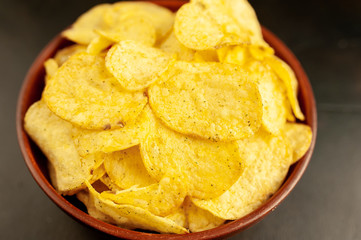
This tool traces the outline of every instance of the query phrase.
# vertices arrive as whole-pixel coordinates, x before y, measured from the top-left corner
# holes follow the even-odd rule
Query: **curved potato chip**
[[[295,75],[292,69],[283,61],[275,56],[264,58],[264,62],[269,65],[272,69],[278,76],[283,82],[285,86],[287,91],[287,95],[292,108],[295,115],[299,120],[304,120],[305,118],[300,108],[297,97],[298,85],[298,83]]]
[[[99,180],[110,190],[113,191],[121,191],[122,189],[113,182],[110,178],[106,172]]]
[[[116,80],[112,78],[105,68],[104,59],[99,56],[95,56],[85,53],[78,53],[70,58],[57,72],[52,79],[46,86],[43,93],[43,97],[51,111],[60,117],[80,127],[90,129],[103,129],[120,128],[137,117],[147,103],[147,99],[142,92],[128,92],[117,86]]]
[[[150,109],[148,105],[147,105],[137,118],[121,128],[108,130],[91,130],[79,128],[74,128],[73,133],[73,138],[78,151],[81,156],[83,156],[100,151],[108,153],[123,150],[139,144],[141,139],[142,139],[147,135],[149,131],[152,114]]]
[[[176,54],[177,55],[177,59],[183,61],[192,61],[194,57],[195,51],[186,47],[178,41],[178,40],[175,36],[174,31],[172,31],[164,40],[160,45],[159,48],[169,54],[172,55]]]
[[[221,225],[225,222],[225,220],[217,217],[215,216],[211,213],[194,205],[188,197],[185,202],[185,209],[189,228],[190,232],[198,232],[203,231],[217,227]]]
[[[188,227],[187,217],[183,205],[179,206],[174,212],[164,217],[171,220],[180,226],[181,226],[187,229]]]
[[[177,38],[183,45],[191,49],[202,50],[210,49],[215,47],[220,42],[224,35],[222,31],[221,27],[214,23],[212,19],[204,10],[204,5],[200,4],[186,3],[177,11],[174,26],[174,31]]]
[[[156,181],[150,177],[147,171],[144,166],[140,153],[138,145],[133,147],[122,151],[115,152],[106,156],[104,160],[104,166],[107,173],[111,180],[118,186],[123,189],[127,189],[134,186],[143,187],[156,183]]]
[[[188,230],[177,224],[171,220],[166,218],[157,216],[153,214],[148,211],[141,208],[128,205],[122,205],[116,204],[109,200],[105,199],[88,183],[87,185],[90,193],[90,197],[92,197],[94,201],[94,205],[96,209],[113,218],[116,222],[116,224],[127,228],[138,228],[155,231],[162,233],[175,233],[179,234],[188,233]]]
[[[56,190],[64,195],[70,195],[84,187],[84,181],[93,178],[92,170],[101,164],[103,160],[101,156],[95,155],[90,155],[85,158],[80,157],[71,138],[72,126],[69,122],[64,121],[51,112],[43,101],[38,101],[29,108],[24,119],[24,128],[30,136],[37,144],[49,160],[49,171],[51,180]]]
[[[202,51],[196,51],[196,53],[194,55],[194,61],[197,62],[219,62],[219,61],[216,50],[204,50]]]
[[[46,74],[45,78],[45,82],[48,82],[51,77],[55,74],[59,67],[58,64],[55,59],[51,58],[48,58],[44,63],[45,70]]]
[[[158,183],[154,184],[141,188],[131,188],[114,193],[106,191],[102,192],[101,195],[104,199],[108,199],[118,204],[126,204],[141,208],[146,210],[158,216],[166,216],[173,212],[177,208],[181,205],[185,197],[186,191],[182,181],[173,177],[165,177]]]
[[[157,39],[158,40],[162,39],[169,32],[173,25],[174,19],[174,13],[168,9],[149,2],[129,2],[123,1],[125,2],[120,2],[113,4],[113,10],[116,14],[121,15],[130,13],[136,15],[146,17],[155,28]]]
[[[146,46],[133,41],[128,40],[126,41],[122,41],[115,45],[108,51],[105,62],[107,68],[119,82],[122,87],[131,91],[144,89],[157,80],[162,73],[167,70],[167,69],[172,62],[172,58],[162,51],[158,49]]]
[[[57,63],[59,67],[61,66],[73,55],[80,52],[85,52],[87,49],[87,47],[83,45],[74,44],[74,45],[69,46],[62,49],[58,51],[57,52],[54,57],[54,58]]]
[[[156,30],[149,17],[142,15],[138,15],[135,13],[129,13],[120,15],[116,12],[110,11],[109,13],[108,20],[112,23],[108,23],[107,27],[100,28],[95,30],[98,34],[114,42],[119,42],[125,40],[133,40],[148,46],[153,46],[156,41]]]
[[[253,211],[266,201],[272,194],[276,192],[283,182],[287,174],[289,167],[292,162],[292,151],[283,135],[275,136],[260,129],[259,133],[251,138],[240,140],[238,142],[240,149],[242,158],[245,162],[245,167],[240,177],[234,185],[219,197],[207,200],[203,200],[192,198],[193,203],[197,206],[201,208],[209,211],[218,217],[231,220],[240,218]]]
[[[179,132],[217,141],[219,140],[228,141],[235,140],[251,136],[258,131],[261,124],[262,116],[262,105],[261,98],[256,85],[247,81],[248,75],[241,69],[235,65],[215,63],[198,63],[178,62],[163,75],[160,80],[155,84],[150,87],[148,92],[150,105],[157,116],[169,127]]]
[[[182,135],[167,128],[155,119],[155,123],[146,139],[141,143],[140,148],[144,164],[150,175],[159,181],[165,176],[181,176],[185,179],[183,185],[188,187],[188,195],[200,198],[210,198],[219,195],[228,189],[236,180],[241,173],[241,159],[238,152],[238,145],[234,142],[214,142]]]
[[[68,29],[62,32],[62,35],[67,38],[74,42],[81,44],[88,45],[93,39],[97,37],[96,32],[95,34],[94,29],[100,27],[104,26],[104,19],[103,17],[106,12],[110,10],[112,6],[109,4],[99,4],[80,16],[72,26]]]
[[[310,127],[306,125],[302,124],[294,123],[286,123],[284,130],[286,136],[289,141],[291,146],[293,150],[293,163],[297,161],[301,158],[302,158],[309,148],[312,140],[312,131]]]
[[[97,55],[110,46],[113,42],[113,41],[108,39],[108,38],[101,36],[103,35],[99,35],[93,39],[90,43],[87,48],[87,53],[94,55]]]

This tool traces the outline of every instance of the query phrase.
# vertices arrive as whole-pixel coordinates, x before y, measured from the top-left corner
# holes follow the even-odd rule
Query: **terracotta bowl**
[[[265,39],[275,50],[277,55],[291,66],[297,76],[299,83],[299,92],[298,94],[301,107],[306,117],[305,123],[312,127],[313,133],[313,137],[310,149],[303,158],[291,167],[287,176],[281,188],[269,199],[260,207],[242,218],[225,224],[216,228],[202,232],[178,235],[148,233],[123,229],[95,219],[88,215],[84,206],[74,197],[64,197],[58,194],[50,183],[45,157],[35,144],[31,140],[24,130],[23,125],[24,115],[31,104],[40,99],[44,86],[44,69],[43,64],[45,60],[54,55],[57,50],[62,48],[72,43],[58,35],[46,46],[35,60],[26,76],[21,89],[18,100],[16,122],[18,139],[23,156],[28,167],[36,182],[52,201],[73,218],[83,223],[108,234],[125,239],[216,239],[225,238],[235,234],[245,229],[258,222],[277,207],[286,197],[295,186],[303,174],[311,158],[315,143],[317,128],[317,122],[316,109],[314,97],[309,81],[300,63],[290,50],[286,47],[284,43],[268,30],[262,27],[263,34]],[[158,4],[167,7],[172,10],[176,10],[185,2],[179,1],[152,1]]]

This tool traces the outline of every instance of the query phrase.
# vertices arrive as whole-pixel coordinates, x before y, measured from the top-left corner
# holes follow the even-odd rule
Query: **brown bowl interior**
[[[47,168],[46,158],[35,144],[33,143],[24,130],[23,125],[24,115],[31,104],[40,99],[44,86],[44,77],[45,73],[43,65],[44,61],[55,54],[57,50],[62,48],[72,43],[58,35],[45,47],[36,59],[29,70],[23,83],[18,99],[16,120],[18,140],[25,161],[31,173],[35,180],[41,188],[58,206],[75,219],[94,228],[114,236],[126,239],[215,239],[224,238],[237,233],[245,229],[259,221],[278,206],[283,199],[289,194],[301,177],[305,170],[310,160],[314,148],[317,130],[317,124],[316,107],[313,93],[308,79],[300,63],[289,49],[274,35],[269,30],[262,28],[263,34],[265,39],[275,50],[277,55],[291,66],[294,71],[299,82],[299,93],[298,95],[301,107],[306,117],[305,123],[312,127],[313,133],[313,137],[310,149],[303,158],[292,166],[281,188],[266,202],[256,210],[240,219],[234,221],[230,221],[222,226],[202,232],[178,235],[149,233],[124,229],[102,222],[91,217],[87,214],[84,206],[74,197],[63,197],[57,193],[50,183]],[[184,2],[182,1],[152,1],[158,4],[167,7],[173,11],[178,9]]]

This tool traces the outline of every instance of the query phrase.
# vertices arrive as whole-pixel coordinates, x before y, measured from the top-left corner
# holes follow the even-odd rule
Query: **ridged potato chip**
[[[157,182],[150,177],[147,171],[144,166],[140,153],[138,145],[130,148],[107,155],[104,160],[104,166],[107,173],[110,179],[118,186],[123,189],[127,189],[135,186],[144,187]]]
[[[265,58],[264,62],[269,65],[283,82],[287,90],[287,95],[293,111],[295,116],[300,120],[304,120],[305,118],[300,108],[297,97],[298,87],[298,83],[295,75],[292,69],[284,62],[280,59],[275,56]]]
[[[111,9],[112,5],[108,4],[101,4],[92,8],[85,13],[80,16],[72,26],[68,29],[62,32],[62,35],[67,38],[76,43],[86,45],[90,43],[93,39],[97,37],[96,33],[94,31],[95,28],[103,27],[105,25],[103,17],[105,13]]]
[[[160,217],[153,214],[148,211],[141,208],[129,205],[117,204],[109,200],[105,199],[88,183],[87,185],[90,193],[90,197],[92,197],[94,201],[94,205],[96,209],[111,217],[115,220],[117,225],[124,226],[128,228],[139,228],[147,230],[151,230],[156,231],[162,233],[175,233],[179,234],[188,233],[188,230],[169,219],[164,217]]]
[[[192,198],[193,203],[200,208],[210,211],[214,215],[223,219],[231,220],[240,218],[251,212],[257,208],[269,198],[282,184],[292,162],[292,150],[285,139],[283,135],[274,136],[261,129],[258,134],[250,138],[238,141],[241,153],[241,158],[244,159],[244,169],[241,175],[233,186],[220,196],[209,200],[203,200]]]
[[[127,41],[122,41],[115,45],[108,51],[105,62],[107,68],[119,82],[122,87],[130,91],[143,90],[158,79],[161,74],[172,64],[172,57],[160,50],[129,40]]]
[[[141,139],[145,138],[149,131],[150,127],[152,114],[150,109],[148,105],[147,105],[137,118],[122,127],[122,128],[106,130],[91,130],[79,128],[74,128],[73,133],[73,138],[78,151],[81,156],[83,156],[100,151],[108,153],[123,150],[139,144]]]
[[[284,131],[287,138],[288,139],[293,150],[293,163],[297,161],[301,158],[302,158],[309,148],[312,140],[312,131],[310,127],[308,125],[296,123],[287,123],[285,126]]]
[[[85,158],[80,157],[76,149],[71,136],[72,128],[73,128],[71,124],[61,119],[51,112],[43,101],[38,101],[31,106],[27,112],[24,121],[24,126],[27,132],[40,148],[47,157],[49,161],[49,169],[51,181],[58,192],[65,195],[71,195],[72,193],[85,187],[84,182],[93,178],[93,169],[100,165],[103,160],[101,156],[94,155],[90,155]]]
[[[150,175],[159,181],[165,176],[181,176],[185,179],[183,185],[187,187],[187,195],[202,198],[209,198],[217,196],[221,194],[229,188],[238,178],[241,173],[242,166],[242,160],[238,152],[238,145],[234,142],[215,142],[183,135],[172,130],[163,125],[155,118],[155,123],[146,139],[140,145],[141,152],[144,164]]]
[[[136,118],[146,105],[147,99],[142,92],[129,92],[118,86],[116,80],[106,71],[104,60],[101,56],[95,56],[85,53],[79,53],[74,55],[65,63],[61,67],[45,87],[43,94],[44,99],[51,111],[60,117],[80,127],[90,129],[105,129],[120,128]]]
[[[157,116],[169,127],[179,132],[217,141],[219,140],[226,141],[235,140],[251,136],[259,129],[262,119],[262,104],[260,95],[256,85],[246,80],[249,76],[240,68],[234,65],[215,63],[199,63],[177,62],[171,69],[162,75],[160,80],[149,88],[148,92],[150,105]]]
[[[206,210],[200,208],[193,204],[191,200],[187,198],[185,202],[185,210],[187,218],[188,225],[188,229],[192,232],[198,232],[208,230],[217,227],[221,225],[225,222],[225,220],[215,216],[213,214]]]
[[[178,41],[178,40],[175,36],[174,31],[173,31],[160,43],[159,48],[165,52],[170,54],[171,55],[177,54],[177,60],[186,61],[192,61],[194,57],[195,51],[186,47]]]

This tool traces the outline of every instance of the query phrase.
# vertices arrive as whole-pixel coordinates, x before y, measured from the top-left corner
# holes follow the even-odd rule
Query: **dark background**
[[[279,36],[298,57],[308,74],[316,96],[319,124],[317,141],[315,151],[309,166],[303,177],[294,190],[276,210],[259,223],[230,239],[361,239],[361,75],[361,1],[342,0],[318,1],[305,0],[301,1],[251,0],[262,24]],[[0,155],[0,239],[107,239],[111,237],[80,224],[69,217],[50,201],[33,180],[23,160],[17,143],[15,127],[15,112],[17,96],[24,77],[30,65],[40,51],[55,35],[74,21],[76,17],[94,5],[103,1],[77,0],[32,0],[0,0],[0,100],[1,122]]]

